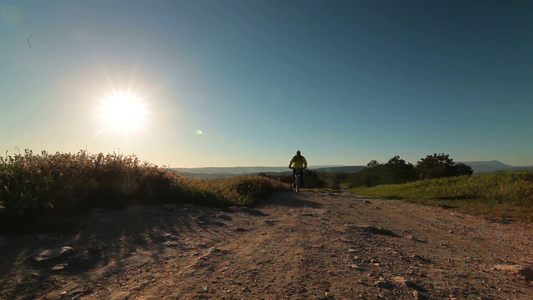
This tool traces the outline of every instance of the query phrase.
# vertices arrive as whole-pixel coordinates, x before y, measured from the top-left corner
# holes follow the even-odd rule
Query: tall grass
[[[0,157],[0,232],[17,232],[35,229],[55,229],[71,225],[76,215],[96,207],[119,208],[134,204],[191,203],[214,206],[251,205],[261,198],[278,189],[284,188],[282,184],[276,181],[257,176],[232,178],[212,181],[190,179],[146,162],[141,162],[135,155],[109,154],[91,154],[86,151],[81,151],[75,154],[67,153],[50,154],[46,152],[36,155],[27,149],[24,154]]]
[[[504,220],[509,219],[533,221],[533,173],[529,171],[519,171],[517,172],[500,172],[438,179],[424,180],[398,185],[383,185],[367,188],[354,188],[351,193],[395,199],[402,199],[413,202],[458,209],[467,212],[482,215],[487,218]]]

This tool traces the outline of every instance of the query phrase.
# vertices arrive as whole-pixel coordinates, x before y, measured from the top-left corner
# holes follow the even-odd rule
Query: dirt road
[[[501,224],[443,209],[409,204],[393,200],[368,199],[343,193],[315,193],[306,190],[302,194],[286,193],[275,194],[256,208],[233,208],[225,210],[192,206],[131,207],[121,211],[97,210],[82,218],[80,230],[70,234],[27,235],[20,237],[0,237],[0,299],[354,299],[528,299],[533,293],[533,270],[533,231],[530,224]]]

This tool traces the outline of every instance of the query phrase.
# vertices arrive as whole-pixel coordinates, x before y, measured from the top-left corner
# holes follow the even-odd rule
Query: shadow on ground
[[[301,207],[320,208],[324,206],[317,202],[307,199],[311,194],[303,192],[298,194],[291,192],[279,192],[281,193],[276,193],[267,199],[262,201],[258,206],[259,210],[262,207],[269,205],[277,205],[296,208]]]
[[[201,236],[216,236],[221,239],[226,239],[234,231],[218,229],[231,226],[234,212],[240,212],[256,216],[263,216],[262,207],[276,205],[293,208],[304,207],[319,208],[323,206],[313,200],[313,194],[304,192],[299,194],[292,192],[279,192],[262,201],[254,208],[238,207],[233,210],[189,205],[133,206],[123,209],[95,209],[79,217],[79,227],[63,232],[36,234],[38,233],[7,237],[0,247],[0,299],[10,299],[25,295],[31,298],[47,297],[47,293],[56,289],[56,279],[66,275],[80,284],[89,280],[102,280],[98,278],[118,277],[133,266],[139,269],[153,261],[164,260],[171,248],[181,251],[197,251],[210,246],[202,241]],[[33,258],[44,250],[59,249],[70,246],[73,250],[63,256],[45,261],[37,261]],[[199,236],[197,240],[188,239],[189,236]]]
[[[168,248],[189,249],[208,246],[197,244],[201,242],[185,240],[184,235],[216,235],[223,239],[227,233],[216,229],[221,226],[229,226],[226,222],[232,220],[231,214],[227,214],[220,209],[193,205],[163,205],[161,206],[132,206],[122,210],[104,209],[96,209],[79,217],[79,229],[52,233],[34,233],[4,238],[5,242],[0,247],[0,299],[12,299],[24,295],[30,298],[39,298],[56,286],[55,278],[63,276],[77,277],[80,282],[84,282],[93,276],[94,270],[102,271],[102,276],[108,277],[125,272],[125,261],[140,268],[154,260],[164,259]],[[73,250],[56,258],[40,261],[33,259],[36,255],[48,249],[60,249],[70,246]]]

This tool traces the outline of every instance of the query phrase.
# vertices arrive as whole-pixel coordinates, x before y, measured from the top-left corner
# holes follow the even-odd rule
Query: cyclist
[[[296,169],[306,169],[308,164],[304,156],[302,156],[300,150],[297,150],[296,154],[291,160],[289,164],[289,168],[293,169],[293,183],[292,185],[294,186],[295,177]],[[301,184],[303,187],[304,181],[303,172],[301,172]]]

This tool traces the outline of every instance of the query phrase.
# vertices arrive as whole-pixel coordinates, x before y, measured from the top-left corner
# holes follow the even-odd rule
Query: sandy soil
[[[531,224],[514,223],[502,224],[448,210],[404,203],[399,201],[364,198],[342,193],[317,193],[305,191],[297,195],[289,192],[275,194],[256,208],[232,208],[224,210],[194,206],[169,205],[157,207],[134,206],[124,210],[95,210],[80,219],[81,227],[76,232],[57,234],[34,234],[16,237],[0,237],[0,299],[359,299],[528,299],[533,293],[532,275],[528,267],[533,267],[533,240]]]

